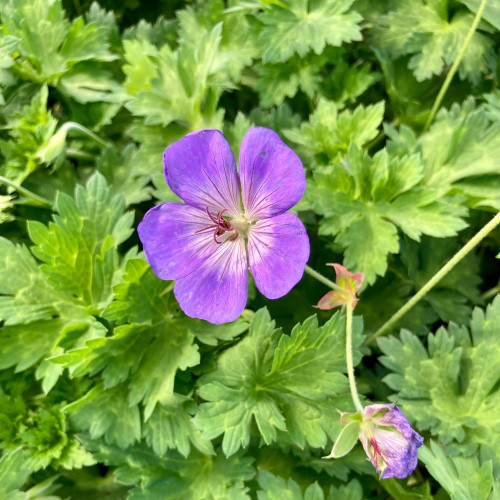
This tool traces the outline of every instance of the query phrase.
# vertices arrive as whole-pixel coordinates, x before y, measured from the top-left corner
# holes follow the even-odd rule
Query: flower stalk
[[[409,300],[370,337],[368,339],[366,343],[367,347],[371,344],[379,337],[385,333],[418,302],[454,267],[495,228],[500,224],[500,212],[491,220],[462,247],[440,270]]]
[[[339,291],[343,291],[343,288],[338,285],[324,276],[323,275],[312,268],[310,266],[306,265],[304,271],[311,276],[320,282],[324,284],[334,290]]]
[[[7,185],[15,190],[19,193],[24,195],[34,200],[38,206],[52,207],[52,203],[48,200],[42,197],[23,187],[19,184],[3,176],[0,176],[0,182]]]
[[[478,26],[487,3],[487,0],[482,0],[475,17],[458,55],[449,71],[434,103],[424,127],[424,131],[429,128],[441,104],[443,99],[460,64]]]
[[[358,394],[355,378],[354,371],[352,351],[352,324],[353,308],[350,301],[346,306],[346,359],[348,379],[352,399],[357,411],[361,413],[363,412],[363,407]]]

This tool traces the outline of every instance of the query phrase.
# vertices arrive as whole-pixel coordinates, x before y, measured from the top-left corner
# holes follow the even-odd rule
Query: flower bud
[[[417,466],[417,450],[423,443],[423,439],[417,432],[413,430],[409,422],[396,405],[392,404],[376,404],[365,407],[362,414],[358,413],[341,413],[341,422],[346,425],[340,434],[329,456],[323,458],[337,458],[346,454],[354,445],[352,438],[353,430],[359,429],[357,437],[361,442],[369,460],[379,472],[381,480],[393,477],[401,479],[410,475]],[[345,452],[348,443],[351,447]]]

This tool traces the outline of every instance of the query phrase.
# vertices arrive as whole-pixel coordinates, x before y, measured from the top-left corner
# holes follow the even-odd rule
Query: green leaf
[[[177,449],[184,457],[188,456],[191,450],[191,444],[195,447],[202,453],[209,454],[213,454],[214,452],[211,442],[203,440],[201,436],[201,432],[194,426],[192,417],[189,412],[193,412],[195,409],[190,398],[177,394],[173,394],[168,398],[164,398],[162,404],[157,405],[151,416],[143,426],[143,433],[148,443],[157,454],[162,456],[166,453],[167,449]]]
[[[339,104],[325,99],[320,99],[317,108],[309,117],[309,122],[302,123],[299,129],[290,129],[284,131],[285,136],[290,140],[302,146],[307,155],[314,155],[318,163],[326,163],[338,159],[342,153],[346,152],[350,144],[363,145],[375,138],[384,115],[384,103],[382,102],[364,107],[360,105],[353,112],[346,110],[339,113]]]
[[[264,108],[282,104],[287,97],[292,98],[298,93],[299,89],[312,99],[318,91],[322,78],[320,73],[322,64],[324,66],[325,58],[313,55],[307,58],[294,57],[285,63],[268,64],[255,66],[255,71],[260,75],[255,89],[259,92],[261,104]]]
[[[220,128],[223,111],[215,109],[222,90],[233,85],[224,72],[224,67],[218,59],[222,25],[218,24],[211,31],[207,31],[197,38],[197,45],[182,44],[175,52],[166,44],[159,50],[147,41],[132,40],[124,42],[125,58],[128,64],[123,68],[128,77],[124,85],[130,96],[126,106],[136,116],[143,117],[146,125],[168,125],[177,120],[192,130],[209,127]]]
[[[25,453],[22,448],[18,448],[9,453],[3,453],[0,459],[0,493],[6,493],[19,488],[24,484],[30,473],[30,471],[25,462]]]
[[[363,500],[363,490],[360,484],[355,478],[345,485],[335,488],[333,485],[330,489],[328,500]]]
[[[4,277],[0,285],[0,317],[5,323],[0,336],[0,368],[4,369],[13,366],[19,371],[25,370],[54,349],[58,343],[71,346],[81,335],[85,338],[95,338],[105,334],[105,328],[92,317],[87,315],[86,311],[74,298],[67,294],[54,289],[48,281],[27,249],[16,245],[0,237],[0,271]]]
[[[452,190],[470,194],[469,206],[496,205],[500,192],[498,188],[498,164],[497,159],[500,152],[500,122],[494,117],[494,100],[490,97],[489,104],[475,109],[473,99],[467,99],[462,106],[454,104],[449,111],[444,109],[439,112],[435,121],[429,130],[418,138],[408,127],[402,127],[399,132],[390,128],[386,129],[392,140],[389,149],[410,154],[418,153],[422,155],[423,163],[424,185],[439,190],[444,194]]]
[[[264,62],[285,62],[295,53],[303,57],[311,50],[320,55],[327,45],[339,46],[343,43],[361,39],[360,26],[361,16],[350,8],[353,2],[352,0],[321,0],[313,3],[308,0],[292,0],[272,4],[270,8],[257,17],[264,25],[260,35],[263,42],[263,52],[262,57]]]
[[[500,300],[498,296],[485,312],[476,308],[472,315],[470,334],[467,328],[450,323],[448,330],[442,327],[428,337],[428,348],[424,347],[419,339],[408,331],[402,331],[400,340],[393,338],[381,338],[378,343],[384,354],[380,361],[393,372],[383,379],[397,394],[396,398],[406,416],[417,424],[417,429],[428,429],[453,451],[470,454],[480,445],[484,453],[494,454],[500,445],[497,430],[500,403],[500,392],[498,388],[500,369],[496,360],[500,354],[500,343],[497,333],[500,322]],[[498,467],[498,461],[495,457],[494,464]]]
[[[92,340],[84,347],[70,351],[53,359],[53,361],[72,368],[74,376],[94,375],[102,371],[102,376],[105,388],[113,388],[124,382],[128,388],[128,400],[132,406],[143,401],[145,408],[144,412],[145,420],[149,418],[158,402],[168,403],[173,394],[174,380],[177,370],[197,365],[200,359],[197,345],[194,344],[194,335],[188,329],[189,324],[183,317],[177,318],[171,313],[178,308],[171,293],[172,286],[155,276],[146,261],[141,259],[132,259],[127,262],[124,282],[116,285],[114,289],[115,299],[104,313],[105,318],[125,324],[115,327],[113,335],[105,338]]]
[[[22,107],[6,117],[8,121],[6,127],[8,140],[0,139],[0,152],[4,159],[4,163],[1,167],[0,172],[6,177],[17,183],[22,183],[28,175],[40,167],[43,161],[43,152],[47,147],[55,132],[57,121],[47,109],[48,88],[44,85],[32,99],[30,103]]]
[[[259,470],[258,476],[258,480],[261,490],[257,491],[257,500],[324,500],[324,495],[322,490],[317,482],[309,485],[303,494],[299,485],[290,477],[288,481],[265,470]]]
[[[96,173],[89,180],[86,187],[77,186],[74,199],[63,193],[59,193],[56,199],[56,208],[59,214],[54,216],[54,221],[45,226],[39,222],[29,222],[28,227],[31,238],[35,244],[32,250],[35,256],[44,263],[41,268],[47,278],[57,289],[75,294],[85,304],[99,310],[110,302],[112,295],[111,288],[118,272],[119,259],[117,249],[118,245],[127,239],[132,232],[131,225],[133,218],[133,212],[125,213],[125,202],[122,196],[114,196],[102,175]]]
[[[77,62],[92,59],[104,61],[110,61],[116,57],[109,52],[108,35],[108,30],[94,23],[85,24],[82,18],[77,18],[71,24],[65,19],[61,0],[8,0],[2,4],[0,14],[7,34],[18,39],[19,43],[18,49],[22,57],[20,61],[16,61],[17,69],[27,78],[39,82],[54,83],[66,71]]]
[[[405,54],[412,55],[407,66],[412,69],[417,80],[422,81],[441,74],[445,66],[451,66],[463,45],[474,17],[467,9],[459,9],[455,12],[450,12],[446,2],[440,1],[412,0],[403,0],[397,4],[396,9],[378,18],[373,33],[373,45],[387,51],[395,58]],[[493,41],[480,31],[475,31],[457,71],[462,80],[466,78],[477,84],[481,76],[490,70],[492,53]]]
[[[277,440],[279,431],[287,431],[290,440],[302,448],[307,443],[314,447],[325,447],[327,435],[333,438],[339,427],[331,409],[333,398],[346,390],[344,351],[343,347],[344,325],[338,314],[320,328],[314,316],[294,328],[290,337],[275,329],[267,311],[263,309],[256,313],[251,324],[249,335],[235,346],[227,350],[219,357],[216,371],[201,378],[200,396],[209,402],[202,404],[195,418],[196,425],[202,429],[204,438],[212,439],[224,433],[222,445],[224,453],[229,456],[249,444],[251,424],[254,418],[260,434],[267,444]],[[356,338],[359,343],[359,322],[356,326]]]
[[[133,204],[138,204],[151,199],[151,190],[148,186],[149,180],[147,176],[137,171],[137,149],[130,143],[120,154],[117,149],[110,146],[105,148],[97,161],[97,170],[103,175],[110,186],[113,186],[113,192],[124,196],[127,206]]]
[[[141,430],[140,413],[137,404],[129,404],[126,397],[126,392],[122,385],[107,390],[101,385],[93,388],[82,398],[66,406],[64,410],[70,414],[71,420],[78,429],[87,429],[92,439],[97,439],[105,436],[106,442],[111,444],[115,443],[123,450],[141,438]]]
[[[239,455],[227,459],[222,454],[212,455],[204,455],[193,451],[187,459],[175,452],[167,452],[164,457],[159,457],[144,445],[136,445],[124,451],[118,448],[107,445],[101,441],[84,440],[86,447],[91,450],[96,458],[108,464],[118,466],[115,472],[118,482],[137,485],[130,495],[131,500],[172,500],[180,498],[207,500],[224,500],[229,498],[237,500],[249,500],[244,482],[250,480],[255,474],[252,458]]]
[[[350,269],[363,273],[368,283],[373,283],[377,275],[384,275],[387,269],[387,259],[389,254],[397,252],[399,248],[398,227],[413,239],[419,241],[422,234],[440,237],[453,236],[466,225],[462,218],[466,213],[466,209],[458,204],[455,198],[443,198],[437,190],[419,187],[424,168],[417,155],[395,157],[383,149],[372,158],[352,144],[344,160],[314,173],[308,196],[308,200],[317,213],[325,216],[320,222],[319,234],[336,236],[335,241],[345,247],[344,265]]]
[[[493,484],[492,467],[491,461],[485,461],[480,467],[477,457],[448,457],[437,443],[431,440],[430,447],[422,446],[419,450],[418,455],[420,460],[424,462],[429,472],[441,485],[446,490],[453,500],[485,500],[489,499]]]

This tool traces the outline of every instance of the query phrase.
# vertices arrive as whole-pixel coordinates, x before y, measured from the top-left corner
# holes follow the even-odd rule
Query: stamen
[[[225,209],[220,209],[215,218],[210,212],[207,205],[206,210],[207,214],[212,221],[214,222],[215,226],[213,229],[213,235],[214,241],[218,244],[224,243],[224,241],[220,241],[216,238],[219,236],[222,236],[225,232],[234,230],[234,226],[230,222],[230,221],[223,218],[223,214],[229,210]],[[212,229],[212,226],[207,226],[203,228],[194,232],[197,234],[208,229]],[[234,241],[238,237],[238,233],[233,234],[227,241]]]

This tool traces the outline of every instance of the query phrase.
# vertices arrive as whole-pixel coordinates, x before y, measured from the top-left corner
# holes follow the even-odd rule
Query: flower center
[[[242,216],[240,217],[232,220],[231,222],[237,234],[244,236],[248,235],[249,226],[250,228],[250,223],[247,219],[246,217]]]
[[[220,210],[215,218],[212,214],[211,214],[208,207],[206,207],[207,214],[214,224],[207,226],[196,231],[195,234],[197,234],[209,230],[213,230],[213,236],[214,240],[217,244],[221,244],[228,239],[233,242],[238,236],[238,233],[236,232],[228,238],[223,238],[222,241],[219,238],[227,232],[236,230],[230,221],[224,218],[223,216],[227,209]]]

